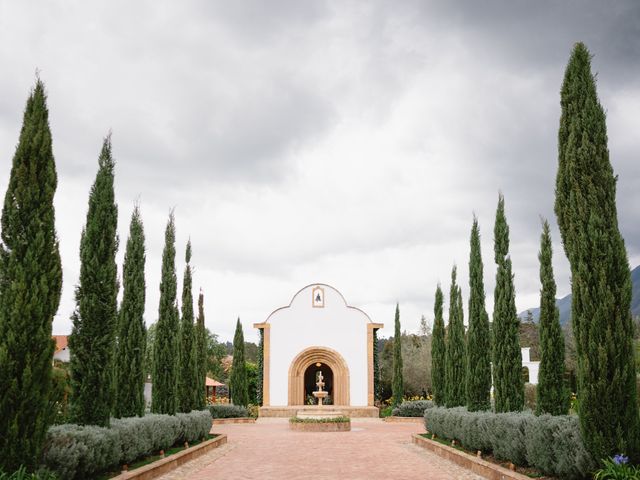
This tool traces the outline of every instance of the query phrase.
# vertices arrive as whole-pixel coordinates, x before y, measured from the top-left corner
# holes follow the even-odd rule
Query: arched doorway
[[[318,390],[317,384],[320,371],[322,373],[324,385],[323,390],[328,392],[328,397],[324,400],[323,404],[333,404],[333,400],[334,396],[333,391],[333,373],[331,369],[327,364],[321,362],[317,362],[308,366],[304,374],[304,386],[305,392],[304,394],[305,404],[317,404],[316,398],[313,396],[313,392]]]
[[[289,371],[288,390],[288,405],[304,405],[306,401],[306,393],[317,389],[315,385],[316,364],[326,365],[327,372],[323,371],[323,375],[327,384],[327,374],[331,370],[331,394],[334,405],[350,406],[350,399],[349,388],[350,383],[348,366],[342,356],[334,350],[324,347],[310,347],[299,353],[292,362]],[[311,382],[315,387],[309,391]]]

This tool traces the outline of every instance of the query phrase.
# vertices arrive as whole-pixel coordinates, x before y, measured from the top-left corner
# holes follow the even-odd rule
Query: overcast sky
[[[432,321],[434,290],[440,281],[447,295],[452,264],[457,264],[467,307],[469,236],[474,211],[480,221],[488,311],[492,312],[495,271],[492,240],[498,190],[505,194],[519,311],[539,305],[538,253],[541,215],[553,223],[554,263],[560,297],[570,292],[568,268],[553,215],[560,85],[573,43],[583,40],[593,54],[600,98],[607,112],[610,157],[618,179],[618,213],[632,268],[640,263],[640,134],[640,4],[635,1],[491,2],[265,1],[0,1],[0,193],[4,195],[26,100],[38,69],[46,86],[59,184],[55,200],[64,278],[61,304],[53,326],[54,334],[70,333],[73,291],[79,276],[78,244],[103,137],[112,129],[121,248],[118,257],[120,272],[132,209],[140,201],[147,241],[147,326],[157,319],[161,255],[168,212],[175,207],[180,289],[187,238],[193,242],[194,291],[204,290],[207,328],[230,340],[237,316],[243,321],[246,338],[257,339],[251,324],[262,321],[308,283],[323,282],[338,288],[350,304],[362,308],[377,322],[385,323],[384,336],[392,334],[395,302],[400,302],[403,329],[416,331],[422,314]]]

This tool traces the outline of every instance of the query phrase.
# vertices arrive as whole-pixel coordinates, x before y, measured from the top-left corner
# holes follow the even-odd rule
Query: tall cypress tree
[[[0,450],[0,470],[12,471],[23,465],[30,469],[36,467],[45,434],[53,416],[47,407],[51,381],[51,363],[54,347],[51,337],[53,317],[58,309],[62,282],[61,264],[55,227],[55,214],[53,200],[57,185],[57,179],[44,85],[39,78],[26,103],[19,140],[14,156],[1,218],[0,273]]]
[[[488,317],[485,306],[485,295],[483,277],[483,264],[481,255],[480,234],[477,220],[474,216],[470,242],[469,280],[470,286],[469,309],[469,325],[467,349],[466,381],[467,407],[469,411],[489,410],[491,408],[490,401],[491,379],[491,343]]]
[[[203,307],[204,296],[202,291],[200,291],[198,301],[198,315],[196,323],[196,348],[197,370],[197,379],[196,390],[197,398],[196,409],[204,409],[206,406],[206,378],[207,370],[206,366],[207,354],[207,334],[205,326],[204,308]]]
[[[402,349],[400,317],[398,302],[396,306],[394,325],[394,341],[393,348],[392,371],[392,402],[394,406],[396,406],[402,403],[404,394],[403,369]]]
[[[568,410],[568,399],[564,386],[564,357],[565,351],[564,338],[559,319],[559,311],[556,305],[556,284],[554,279],[552,263],[552,246],[548,221],[544,220],[543,225],[543,232],[541,236],[541,245],[538,257],[540,262],[540,278],[542,286],[541,292],[539,327],[541,361],[537,389],[536,414],[548,413],[552,415],[559,415],[566,414]]]
[[[73,327],[69,342],[72,392],[70,400],[72,416],[75,423],[104,426],[108,426],[113,403],[113,361],[117,323],[117,300],[118,286],[116,256],[118,247],[117,226],[117,208],[114,195],[114,162],[111,149],[110,135],[105,138],[98,161],[99,168],[89,196],[89,206],[80,244],[80,280],[75,292],[76,308],[72,315]]]
[[[233,344],[233,358],[231,376],[230,380],[231,398],[234,405],[247,406],[249,401],[248,388],[248,382],[247,369],[245,359],[245,349],[242,325],[238,317]]]
[[[465,383],[466,357],[465,333],[463,320],[462,297],[461,291],[456,282],[457,270],[455,265],[452,270],[450,294],[449,322],[446,349],[445,380],[446,390],[445,401],[446,407],[454,407],[466,405],[466,388]]]
[[[574,48],[565,72],[561,93],[561,115],[558,142],[559,163],[557,172],[555,209],[565,251],[571,266],[572,288],[572,320],[578,358],[578,383],[579,413],[583,437],[589,450],[597,459],[624,451],[640,460],[638,441],[639,426],[633,341],[633,326],[630,312],[631,282],[626,249],[618,227],[616,200],[616,178],[609,160],[605,114],[597,95],[595,79],[591,71],[591,55],[583,43],[577,43]]]
[[[524,405],[524,383],[522,375],[522,359],[519,341],[519,323],[515,303],[515,289],[513,279],[511,260],[508,253],[509,249],[509,230],[504,210],[504,197],[500,194],[497,208],[494,232],[494,245],[495,261],[497,265],[496,284],[494,294],[493,332],[493,368],[495,412],[521,411]]]
[[[435,294],[434,317],[435,317],[432,338],[432,345],[431,349],[432,361],[432,378],[433,398],[436,405],[441,406],[445,405],[445,394],[446,390],[445,377],[446,354],[445,339],[445,328],[443,316],[443,294],[440,285],[438,285]]]
[[[118,318],[119,323],[116,359],[116,394],[114,410],[114,416],[120,417],[143,416],[145,411],[144,388],[145,377],[144,362],[146,343],[146,333],[144,321],[145,295],[145,239],[143,225],[138,206],[136,206],[132,214],[123,267],[123,297]]]
[[[180,326],[177,302],[177,281],[175,267],[175,225],[173,211],[167,223],[162,261],[162,270],[160,287],[159,318],[157,323],[154,347],[152,381],[152,412],[172,415],[176,413],[177,403],[178,335]]]
[[[192,273],[190,263],[192,251],[190,241],[188,241],[186,249],[186,264],[183,281],[182,304],[182,316],[179,341],[178,397],[178,411],[187,413],[197,408],[199,388],[197,356],[194,322],[192,287]]]

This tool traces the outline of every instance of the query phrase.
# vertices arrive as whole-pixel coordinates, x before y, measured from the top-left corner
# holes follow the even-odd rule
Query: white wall
[[[295,295],[289,307],[284,307],[273,312],[267,321],[271,324],[270,335],[270,405],[275,406],[283,406],[288,404],[288,372],[293,359],[304,349],[315,346],[327,347],[337,351],[344,359],[348,366],[350,377],[350,401],[352,406],[366,406],[368,389],[367,350],[367,324],[371,322],[368,316],[358,309],[347,306],[341,294],[332,287],[324,284],[325,304],[324,308],[313,308],[312,303],[312,290],[318,283],[304,288]]]

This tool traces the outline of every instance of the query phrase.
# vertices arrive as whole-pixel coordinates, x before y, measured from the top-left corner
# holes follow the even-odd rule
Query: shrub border
[[[250,417],[231,417],[227,418],[217,418],[213,419],[213,423],[218,425],[223,424],[252,424],[256,422],[256,418]]]
[[[451,447],[429,439],[419,434],[412,435],[412,442],[418,446],[434,453],[467,469],[490,480],[532,480],[527,476],[507,469],[501,466],[476,457]]]
[[[151,480],[172,471],[182,465],[206,453],[227,443],[227,434],[218,434],[215,438],[211,439],[189,448],[144,466],[128,472],[124,472],[117,476],[112,478],[112,480],[127,480],[131,479],[142,480]]]

